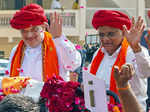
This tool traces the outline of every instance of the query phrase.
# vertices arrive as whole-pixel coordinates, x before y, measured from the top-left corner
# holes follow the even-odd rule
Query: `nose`
[[[110,38],[106,36],[102,38],[100,38],[101,41],[106,43],[106,42],[110,41]]]
[[[27,37],[29,38],[33,36],[33,33],[31,32],[27,32]]]

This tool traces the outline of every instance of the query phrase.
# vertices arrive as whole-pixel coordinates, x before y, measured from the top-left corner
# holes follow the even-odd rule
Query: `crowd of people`
[[[89,73],[95,76],[104,80],[106,84],[106,89],[110,90],[117,94],[119,97],[123,108],[123,112],[143,112],[148,111],[148,106],[146,105],[147,95],[147,80],[150,76],[150,57],[148,52],[150,44],[149,35],[147,31],[144,40],[144,44],[148,46],[148,50],[140,44],[143,32],[144,32],[145,26],[143,19],[140,16],[136,22],[134,16],[131,20],[127,15],[122,12],[113,10],[98,10],[94,15],[92,20],[92,24],[94,28],[98,31],[101,46],[97,45],[92,47],[85,46],[86,50],[77,50],[72,42],[63,34],[62,29],[62,18],[58,13],[50,14],[50,20],[49,24],[46,16],[42,7],[36,4],[29,4],[16,12],[10,22],[11,27],[20,31],[22,38],[18,45],[13,48],[10,55],[10,59],[8,68],[9,76],[12,77],[30,77],[30,78],[41,82],[45,82],[54,76],[60,76],[66,81],[70,80],[69,72],[76,72],[78,75],[78,80],[82,85],[82,69],[85,63],[85,62],[89,62],[88,69]],[[38,104],[27,98],[23,98],[23,96],[12,96],[7,95],[0,103],[0,108],[5,112],[9,111],[8,105],[6,102],[10,102],[9,104],[13,106],[12,100],[16,101],[15,103],[19,102],[23,99],[25,99],[25,102],[32,103],[33,106],[25,105],[23,103],[22,107],[27,106],[27,108],[30,112],[34,107],[34,110],[40,110],[40,106]],[[2,80],[0,85],[3,90],[8,89],[10,83]],[[110,98],[110,103],[115,104],[114,99]],[[8,94],[12,94],[10,90]],[[24,112],[21,108],[20,112]],[[9,109],[13,109],[13,107]]]

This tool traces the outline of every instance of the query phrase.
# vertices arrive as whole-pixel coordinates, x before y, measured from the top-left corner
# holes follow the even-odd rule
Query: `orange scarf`
[[[47,32],[45,32],[44,35],[44,39],[42,45],[42,55],[43,59],[42,57],[43,74],[43,80],[44,82],[48,80],[47,79],[52,77],[55,73],[55,75],[59,75],[58,59],[55,46],[53,40],[52,41],[52,36]],[[17,70],[21,68],[21,66],[24,56],[24,53],[25,45],[23,40],[21,40],[12,59],[10,73],[10,77],[19,76],[19,71]]]
[[[118,91],[117,90],[115,81],[114,77],[113,73],[114,75],[114,66],[118,66],[120,70],[121,68],[121,66],[126,63],[126,58],[128,46],[128,43],[126,39],[124,39],[122,43],[121,48],[118,55],[116,60],[112,68],[111,74],[110,85],[110,90],[118,94]],[[100,66],[101,61],[103,60],[104,54],[101,50],[100,48],[97,54],[93,60],[91,64],[90,73],[93,73],[91,74],[96,75],[96,73],[98,69]],[[115,102],[111,96],[110,98],[110,102],[111,104],[115,104]]]

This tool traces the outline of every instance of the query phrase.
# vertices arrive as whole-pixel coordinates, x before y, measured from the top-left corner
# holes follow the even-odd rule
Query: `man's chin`
[[[103,48],[107,51],[109,51],[107,52],[114,50],[112,49],[113,47],[112,46],[108,46]]]
[[[111,55],[115,52],[114,51],[113,49],[106,49],[105,47],[106,52],[110,55]]]
[[[30,43],[31,44],[27,43],[26,44],[26,45],[32,48],[38,47],[37,46],[41,43],[38,44],[37,42],[36,44]]]

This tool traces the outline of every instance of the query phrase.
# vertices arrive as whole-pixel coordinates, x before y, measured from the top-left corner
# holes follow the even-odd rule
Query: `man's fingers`
[[[50,27],[48,23],[46,22],[44,22],[45,28],[46,28],[49,33],[50,31]]]
[[[146,26],[145,25],[144,23],[143,26],[141,28],[140,32],[143,33]]]
[[[60,26],[62,26],[63,21],[61,16],[60,18]]]
[[[55,22],[58,21],[58,16],[56,12],[54,12],[54,16],[55,20],[54,18]]]
[[[143,20],[142,18],[141,18],[138,23],[137,26],[137,30],[140,31],[141,31],[142,26],[144,25]]]
[[[52,14],[51,12],[49,17],[51,22],[53,23],[53,18],[54,20],[53,13]]]
[[[134,28],[135,24],[135,19],[136,18],[132,17],[132,21],[131,28]]]
[[[120,74],[119,73],[119,67],[118,66],[114,66],[114,76],[115,80],[117,80]]]
[[[121,73],[122,77],[127,77],[129,72],[129,67],[127,66],[125,65],[127,64],[123,65],[122,65],[121,69]]]
[[[135,17],[132,17],[132,21],[130,31],[133,31],[135,28]]]
[[[50,13],[50,20],[52,21],[50,25],[50,29],[49,27],[50,31],[50,32],[54,38],[59,37],[61,36],[62,32],[62,20],[60,14],[59,14],[55,12],[54,13]]]
[[[59,15],[59,24],[62,24],[62,17],[63,16]]]
[[[138,29],[139,23],[140,25],[141,17],[142,16],[139,16],[137,21],[135,25],[135,28]]]
[[[132,64],[126,64],[129,68],[129,73],[128,78],[131,79],[135,73],[135,72],[134,68]]]
[[[128,29],[127,29],[126,25],[123,25],[123,34],[126,35],[128,33]]]

